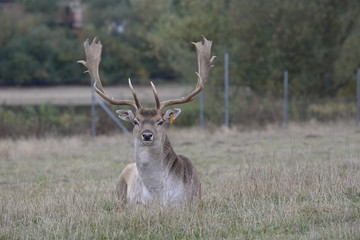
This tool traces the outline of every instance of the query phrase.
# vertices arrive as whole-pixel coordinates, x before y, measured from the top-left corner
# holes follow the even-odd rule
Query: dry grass
[[[26,88],[28,87],[18,88],[4,87],[0,88],[0,104],[12,106],[19,106],[38,105],[46,103],[51,103],[54,105],[91,105],[91,95],[90,82],[88,86],[68,86],[46,87],[34,87]],[[182,96],[186,91],[186,93],[190,91],[192,86],[182,85],[158,84],[157,88],[162,99],[168,99]],[[108,93],[116,98],[132,99],[132,96],[128,86],[104,86],[104,87]],[[141,101],[146,103],[150,102],[153,105],[153,94],[150,85],[136,85],[135,87]]]
[[[0,226],[0,239],[360,239],[360,133],[353,124],[291,126],[288,130],[272,128],[262,132],[240,132],[235,129],[229,130],[223,129],[213,132],[201,132],[197,130],[170,130],[170,137],[177,152],[191,157],[200,172],[203,185],[203,199],[200,206],[183,206],[160,209],[152,207],[137,207],[121,212],[117,211],[114,191],[116,179],[122,168],[134,158],[130,140],[123,136],[98,137],[93,139],[86,136],[67,138],[27,139],[14,141],[10,140],[0,140],[0,201],[1,205]]]

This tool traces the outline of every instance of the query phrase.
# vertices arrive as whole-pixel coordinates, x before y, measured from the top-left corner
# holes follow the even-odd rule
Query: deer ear
[[[127,121],[133,121],[135,117],[132,111],[130,110],[117,110],[116,112],[121,119]]]
[[[177,108],[173,108],[175,109],[171,109],[167,110],[163,116],[164,121],[167,123],[173,123],[170,121],[174,121],[178,116],[181,112],[181,109]]]

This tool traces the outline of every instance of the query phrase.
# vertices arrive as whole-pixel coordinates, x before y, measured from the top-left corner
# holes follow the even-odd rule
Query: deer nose
[[[142,135],[142,140],[145,141],[152,141],[153,140],[153,136],[154,136],[151,132],[147,131],[145,132],[143,132]]]

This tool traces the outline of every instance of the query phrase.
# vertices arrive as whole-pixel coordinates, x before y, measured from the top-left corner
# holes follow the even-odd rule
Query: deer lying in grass
[[[164,114],[161,110],[167,106],[191,102],[202,89],[204,84],[208,77],[209,70],[214,66],[212,64],[216,56],[211,57],[211,48],[212,42],[203,37],[203,42],[199,42],[193,43],[197,51],[198,71],[197,76],[198,78],[196,88],[188,95],[182,98],[163,101],[159,100],[158,94],[154,84],[151,81],[151,85],[156,103],[156,108],[143,108],[138,99],[135,91],[129,78],[129,86],[133,96],[133,100],[117,100],[109,96],[104,90],[101,83],[99,75],[99,65],[101,58],[102,44],[94,39],[90,45],[88,39],[84,43],[86,61],[81,60],[80,63],[87,67],[87,71],[95,82],[94,87],[97,93],[108,102],[115,105],[128,105],[134,107],[136,111],[126,110],[118,110],[116,111],[121,119],[132,122],[134,125],[133,133],[136,162],[126,166],[120,175],[117,185],[117,196],[121,204],[130,203],[141,203],[145,204],[156,203],[163,205],[174,203],[192,202],[201,198],[201,184],[196,169],[188,158],[184,156],[176,154],[171,145],[164,128],[164,123],[171,123],[177,118],[181,111],[179,108],[169,109]]]

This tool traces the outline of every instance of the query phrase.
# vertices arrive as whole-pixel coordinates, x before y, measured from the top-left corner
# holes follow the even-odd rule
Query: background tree
[[[101,69],[104,80],[107,84],[124,83],[129,76],[136,82],[145,82],[150,79],[184,82],[193,81],[196,68],[194,50],[189,41],[197,41],[202,34],[214,41],[214,54],[218,55],[217,66],[212,73],[214,89],[221,89],[223,76],[223,54],[228,51],[231,61],[230,73],[233,89],[248,88],[252,93],[278,95],[282,92],[281,82],[283,70],[288,70],[290,74],[292,93],[302,96],[325,97],[354,94],[354,74],[360,63],[359,33],[360,29],[360,2],[351,0],[338,1],[334,0],[295,1],[287,0],[280,1],[272,0],[244,0],[240,1],[232,0],[171,0],[86,0],[82,5],[85,16],[85,36],[90,38],[97,36],[105,44]],[[71,29],[59,25],[56,20],[59,12],[59,6],[54,1],[38,0],[19,0],[24,7],[24,11],[20,12],[10,9],[0,8],[0,26],[2,30],[0,37],[0,84],[43,84],[88,83],[81,70],[74,62],[83,56],[81,42]]]
[[[0,84],[13,85],[25,85],[83,83],[83,79],[79,78],[81,70],[73,63],[78,59],[82,52],[79,46],[80,43],[73,32],[69,29],[61,27],[56,24],[56,13],[58,9],[53,1],[39,0],[34,0],[30,1],[18,1],[23,4],[24,10],[16,8],[5,8],[0,7],[0,27],[2,30],[0,37]]]

